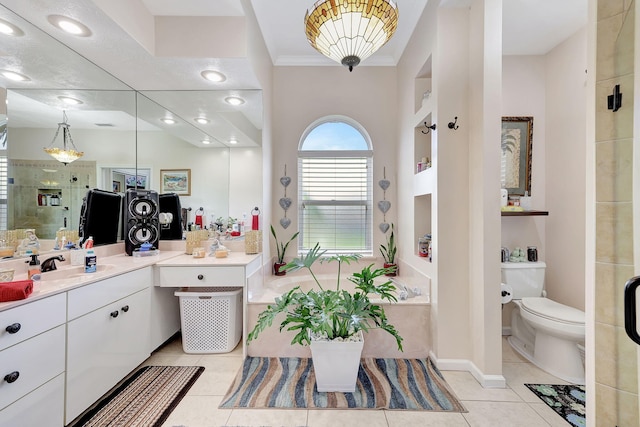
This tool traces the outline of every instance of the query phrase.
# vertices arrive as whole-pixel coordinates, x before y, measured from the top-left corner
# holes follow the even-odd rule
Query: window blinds
[[[299,157],[298,172],[298,185],[300,234],[298,241],[299,250],[304,253],[317,243],[329,253],[360,253],[364,255],[372,254],[372,158],[369,151],[341,153],[335,152],[321,153],[305,152],[303,157]]]

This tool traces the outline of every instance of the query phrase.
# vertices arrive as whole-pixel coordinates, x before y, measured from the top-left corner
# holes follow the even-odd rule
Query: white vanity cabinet
[[[63,426],[64,391],[65,347],[66,295],[60,294],[22,305],[0,312],[0,426],[28,425],[39,426]]]
[[[247,315],[248,285],[252,280],[262,283],[262,254],[248,254],[233,252],[226,258],[215,258],[211,257],[195,258],[189,255],[183,255],[159,262],[155,265],[156,273],[155,284],[158,289],[169,288],[175,289],[185,287],[197,288],[226,287],[239,287],[243,288],[242,310],[243,357],[246,357]]]
[[[66,423],[70,422],[90,406],[147,358],[150,354],[150,312],[152,273],[151,266],[103,280],[68,292],[67,359]]]

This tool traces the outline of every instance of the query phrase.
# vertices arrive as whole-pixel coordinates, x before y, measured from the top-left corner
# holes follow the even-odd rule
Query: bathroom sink
[[[48,272],[41,273],[41,279],[39,279],[43,281],[52,280],[57,280],[81,277],[90,275],[95,273],[85,273],[84,266],[70,266],[61,268]],[[97,273],[104,272],[112,270],[115,266],[114,264],[98,264],[97,269]]]

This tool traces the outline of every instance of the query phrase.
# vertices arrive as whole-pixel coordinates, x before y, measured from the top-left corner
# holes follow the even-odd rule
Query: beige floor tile
[[[493,389],[483,388],[470,373],[461,371],[442,371],[444,378],[454,391],[457,397],[461,400],[482,401],[494,401],[517,402],[523,401],[514,391],[509,388],[501,389]]]
[[[274,410],[262,409],[233,409],[227,423],[230,426],[275,426],[282,427],[307,426],[307,410],[288,410],[278,409]]]
[[[173,353],[167,353],[161,352],[159,353],[155,353],[142,364],[146,366],[150,365],[167,366],[202,366],[199,364],[202,357],[198,355],[193,355]]]
[[[491,402],[465,401],[463,403],[469,412],[462,415],[471,427],[548,427],[549,424],[526,403],[510,402]]]
[[[418,427],[468,427],[468,424],[461,413],[438,412],[422,411],[385,411],[389,427],[410,427],[414,426]]]
[[[163,427],[183,426],[192,427],[202,427],[223,426],[227,424],[227,421],[232,411],[228,409],[217,409],[222,397],[200,396],[192,396],[186,395],[164,423]]]
[[[503,363],[503,375],[507,381],[507,385],[526,402],[540,403],[540,399],[523,384],[527,383],[534,384],[566,384],[568,383],[542,370],[536,366],[529,363],[525,364],[521,363]]]
[[[388,426],[384,410],[308,410],[308,427],[326,427],[349,426],[387,427]]]
[[[552,427],[567,427],[568,423],[557,413],[547,405],[541,401],[538,403],[530,403],[530,407],[537,413]]]
[[[206,367],[203,373],[189,391],[189,395],[211,395],[224,396],[242,364],[242,359],[238,357],[220,357],[215,359],[209,358],[200,361],[200,365]]]
[[[507,340],[508,336],[503,336],[502,343],[502,347],[503,363],[529,363],[526,359],[514,350]]]

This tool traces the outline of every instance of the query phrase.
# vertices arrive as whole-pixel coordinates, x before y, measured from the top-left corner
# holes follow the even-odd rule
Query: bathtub
[[[398,351],[395,338],[383,330],[373,330],[366,334],[362,357],[395,358],[426,358],[431,349],[430,310],[428,286],[423,289],[418,286],[408,284],[403,277],[384,277],[375,278],[377,284],[391,279],[397,289],[407,286],[411,290],[415,287],[419,287],[420,295],[403,300],[397,294],[398,302],[392,303],[382,300],[375,295],[370,295],[371,301],[383,305],[390,323],[394,325],[403,338],[404,352]],[[259,314],[279,296],[298,285],[304,291],[318,288],[312,276],[303,274],[299,275],[294,273],[283,277],[267,276],[263,285],[249,286],[247,297],[247,330],[251,331],[256,323]],[[272,327],[266,329],[253,341],[247,346],[247,355],[254,357],[311,357],[308,346],[291,345],[291,340],[296,333],[287,331],[279,332],[279,326],[285,315],[276,318]],[[336,274],[321,274],[316,276],[324,289],[336,289]],[[340,281],[340,288],[351,291],[356,287],[347,279],[348,275],[343,275]]]

